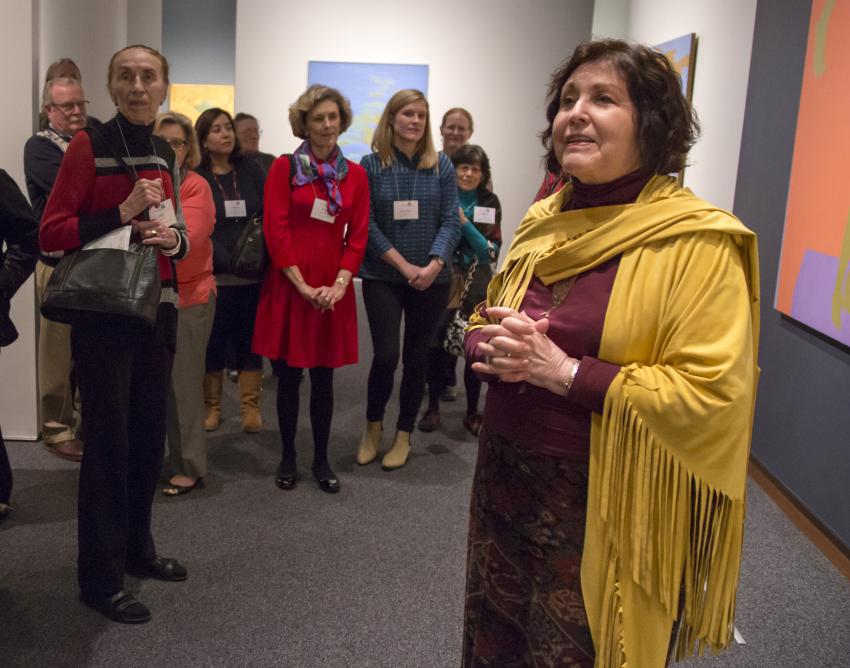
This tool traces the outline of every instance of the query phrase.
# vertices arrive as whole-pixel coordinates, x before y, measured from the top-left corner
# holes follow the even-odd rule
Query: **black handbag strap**
[[[106,139],[103,135],[96,127],[89,126],[84,129],[89,133],[90,137],[96,137],[111,154],[118,164],[122,166],[133,183],[135,183],[138,179],[137,174],[132,170],[128,164],[118,153],[115,149]]]

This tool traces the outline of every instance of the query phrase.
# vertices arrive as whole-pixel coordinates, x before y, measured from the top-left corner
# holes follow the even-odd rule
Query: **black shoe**
[[[321,490],[327,493],[333,494],[339,492],[341,488],[339,479],[336,475],[330,468],[326,466],[321,469],[313,469],[313,476]]]
[[[141,562],[130,565],[126,569],[127,573],[136,577],[145,578],[154,578],[166,581],[182,581],[186,580],[188,575],[187,569],[176,560],[169,558],[157,557],[152,560],[147,562]]]
[[[150,610],[126,591],[121,590],[112,596],[92,596],[81,594],[80,599],[84,604],[100,612],[113,621],[126,624],[139,624],[149,622],[151,618]]]
[[[428,408],[419,421],[418,426],[419,430],[426,432],[433,432],[440,426],[441,418],[440,413],[438,408]]]
[[[180,485],[170,482],[163,486],[162,493],[165,496],[177,496],[186,494],[196,489],[201,489],[205,486],[203,477],[198,477],[192,485]]]
[[[281,489],[286,490],[290,490],[295,487],[298,477],[297,470],[294,465],[291,467],[284,467],[282,463],[278,468],[275,478],[276,485]]]

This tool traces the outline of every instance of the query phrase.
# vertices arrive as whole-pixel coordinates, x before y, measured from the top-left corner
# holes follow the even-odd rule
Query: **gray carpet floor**
[[[277,489],[272,481],[280,450],[274,415],[274,379],[267,378],[264,398],[265,432],[252,436],[240,433],[234,385],[227,384],[224,427],[210,436],[207,488],[173,500],[158,496],[153,510],[158,552],[182,559],[191,571],[187,583],[128,580],[128,587],[153,610],[153,622],[136,628],[114,624],[76,601],[75,491],[78,466],[56,459],[38,443],[8,443],[16,483],[13,515],[0,526],[0,666],[270,666],[447,667],[459,665],[468,497],[477,444],[461,428],[464,400],[443,405],[443,427],[433,434],[415,433],[414,453],[405,469],[387,474],[377,463],[359,468],[353,460],[364,411],[365,365],[338,371],[331,460],[343,482],[340,495],[322,494],[309,477],[311,446],[305,386],[299,430],[299,485],[289,493]],[[745,642],[722,655],[692,661],[706,667],[837,667],[850,665],[850,585],[752,483],[737,626]],[[389,445],[395,414],[386,419],[385,449]]]

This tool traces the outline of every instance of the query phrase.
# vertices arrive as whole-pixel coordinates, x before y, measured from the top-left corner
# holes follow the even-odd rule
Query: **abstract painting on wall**
[[[189,84],[173,83],[169,88],[169,110],[183,113],[194,123],[198,116],[207,109],[216,107],[224,109],[232,115],[234,111],[234,86],[230,85],[198,84]]]
[[[694,79],[694,73],[697,45],[697,38],[695,33],[690,33],[656,45],[652,47],[666,56],[680,77],[682,86],[682,92],[688,103],[692,103]],[[679,184],[683,183],[685,169],[672,175],[677,177]]]
[[[680,76],[682,83],[682,91],[688,101],[692,102],[693,82],[693,75],[696,56],[697,39],[693,32],[654,46],[654,48],[666,56]]]
[[[837,3],[833,0],[813,0],[797,124],[775,303],[777,310],[845,345],[850,345],[850,218],[850,124],[846,115],[850,100],[850,28],[850,3]]]
[[[308,85],[321,84],[336,88],[351,102],[353,117],[352,125],[338,140],[344,154],[349,160],[358,162],[363,155],[371,152],[372,135],[387,101],[398,90],[410,88],[420,90],[427,96],[428,76],[428,65],[420,65],[308,61]]]

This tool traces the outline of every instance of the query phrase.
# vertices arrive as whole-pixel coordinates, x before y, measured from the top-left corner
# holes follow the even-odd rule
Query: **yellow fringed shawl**
[[[489,286],[487,303],[519,308],[533,275],[548,285],[622,255],[604,321],[599,358],[623,367],[606,394],[603,415],[593,414],[586,532],[581,571],[582,591],[600,668],[661,668],[665,663],[673,620],[678,615],[681,589],[684,584],[684,607],[677,645],[677,657],[727,646],[731,638],[743,535],[746,474],[757,378],[758,308],[758,263],[755,235],[730,214],[699,199],[669,177],[653,176],[634,204],[560,212],[570,187],[532,206],[519,226],[504,265]],[[476,312],[469,328],[481,327],[488,321]]]

